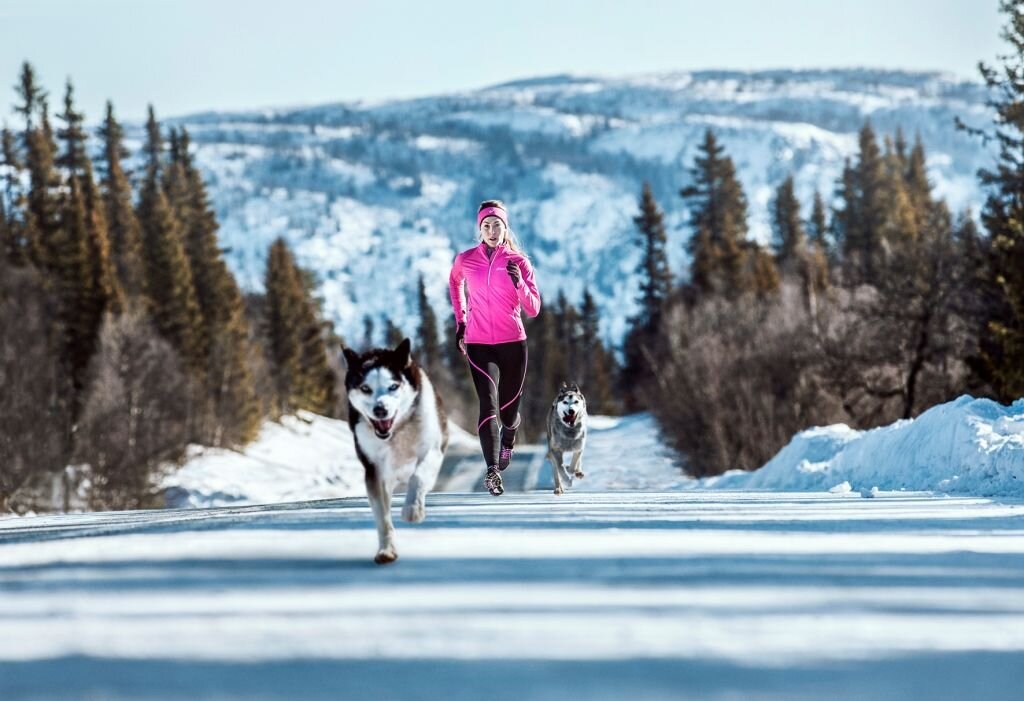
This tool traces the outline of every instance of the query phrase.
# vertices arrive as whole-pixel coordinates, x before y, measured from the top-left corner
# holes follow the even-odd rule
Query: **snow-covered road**
[[[1024,689],[1024,503],[889,492],[868,500],[854,494],[683,491],[658,493],[509,493],[499,499],[479,494],[430,494],[425,524],[398,526],[399,562],[383,568],[371,563],[376,543],[365,498],[264,506],[0,519],[0,699],[273,699],[840,698],[1019,699]]]

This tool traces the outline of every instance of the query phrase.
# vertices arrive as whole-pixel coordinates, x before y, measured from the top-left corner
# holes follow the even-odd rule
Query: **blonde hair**
[[[526,258],[530,258],[523,250],[518,238],[510,226],[506,226],[504,241],[508,248]],[[493,199],[483,201],[478,208],[478,213],[488,207],[499,207],[507,212],[508,210],[505,204],[500,200]],[[477,240],[482,242],[483,238],[478,226],[477,233]]]

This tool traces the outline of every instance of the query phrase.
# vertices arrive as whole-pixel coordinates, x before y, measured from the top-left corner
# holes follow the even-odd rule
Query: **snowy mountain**
[[[869,117],[880,136],[902,128],[910,141],[919,133],[928,151],[930,178],[955,210],[981,202],[975,172],[991,159],[978,142],[953,128],[955,115],[977,126],[988,122],[982,86],[940,74],[869,70],[775,71],[751,73],[719,71],[646,75],[620,79],[560,76],[515,82],[469,92],[398,101],[340,104],[238,113],[205,113],[167,120],[168,125],[187,125],[197,146],[197,161],[208,177],[230,263],[247,289],[261,289],[267,245],[278,235],[290,241],[302,264],[318,272],[327,310],[344,337],[357,345],[363,337],[363,315],[374,317],[378,343],[386,315],[409,333],[416,327],[415,296],[418,275],[424,275],[431,302],[444,319],[450,313],[445,280],[455,253],[473,244],[476,205],[484,198],[498,197],[509,203],[513,226],[537,265],[540,290],[551,301],[560,289],[578,303],[587,284],[605,313],[603,332],[608,340],[619,341],[635,308],[637,248],[633,220],[643,180],[648,180],[667,216],[673,269],[678,277],[685,271],[686,212],[679,195],[704,130],[711,126],[736,163],[750,202],[752,236],[766,242],[770,236],[766,209],[775,186],[792,173],[806,209],[815,189],[830,197],[844,160],[856,152],[856,132]]]

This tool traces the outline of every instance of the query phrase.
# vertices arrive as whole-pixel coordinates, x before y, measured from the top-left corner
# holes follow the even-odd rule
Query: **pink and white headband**
[[[502,208],[494,206],[490,206],[479,210],[477,217],[478,224],[477,222],[478,229],[486,217],[491,216],[498,217],[504,224],[506,229],[508,226],[508,220],[506,211]]]

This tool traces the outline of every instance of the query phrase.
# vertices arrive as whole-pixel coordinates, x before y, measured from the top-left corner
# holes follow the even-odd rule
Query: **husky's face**
[[[395,420],[406,413],[415,400],[417,389],[410,380],[414,375],[410,371],[413,365],[410,353],[410,339],[404,339],[396,349],[375,349],[360,355],[347,348],[343,349],[347,364],[346,387],[349,402],[371,425],[376,436],[383,440],[390,438]]]
[[[579,421],[586,413],[586,399],[576,384],[563,382],[554,403],[557,414],[562,423],[569,427],[575,427]]]

